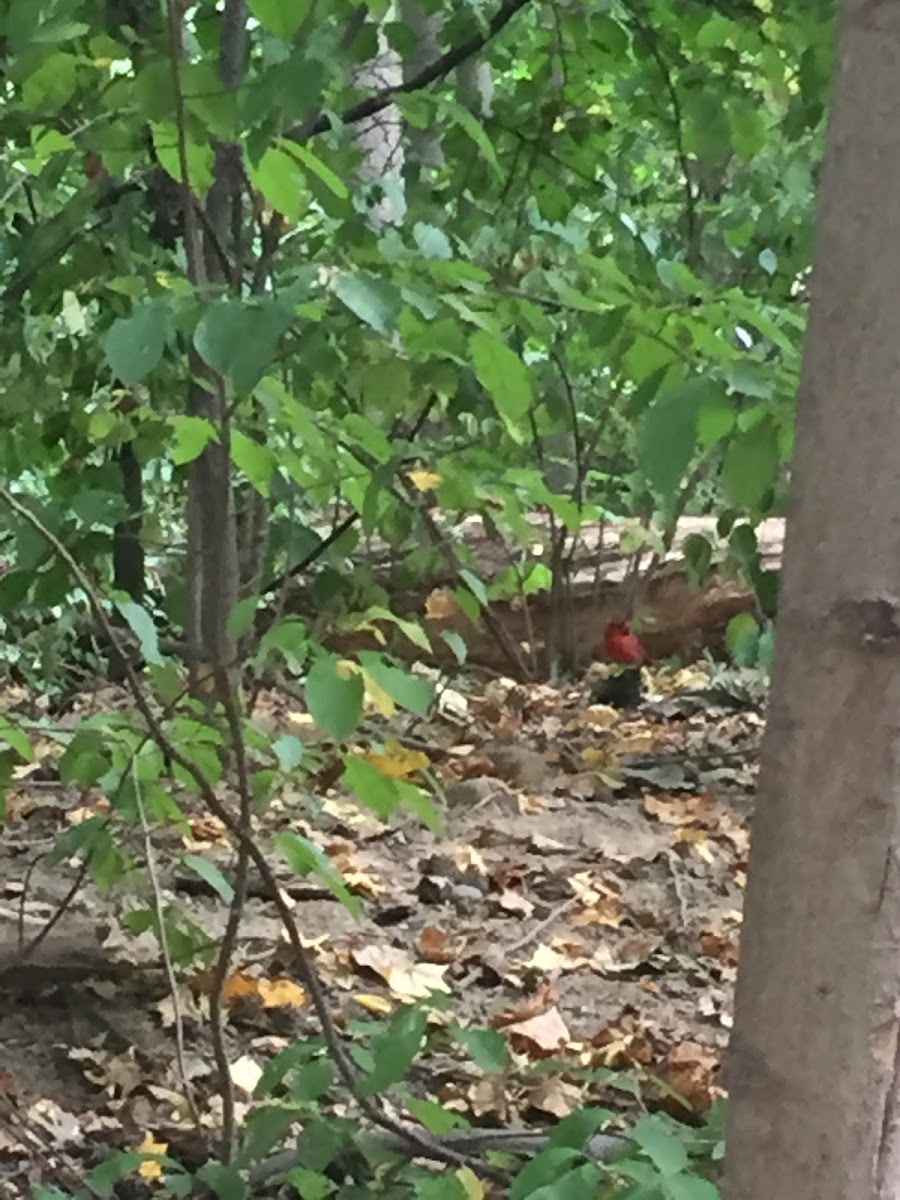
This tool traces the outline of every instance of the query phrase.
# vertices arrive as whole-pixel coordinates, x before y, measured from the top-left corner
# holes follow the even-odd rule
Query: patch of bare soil
[[[757,746],[763,724],[759,712],[695,707],[687,718],[662,701],[627,715],[586,704],[584,687],[568,690],[495,681],[482,693],[444,695],[440,714],[430,722],[393,723],[391,733],[433,773],[446,830],[436,835],[407,813],[385,825],[329,783],[327,759],[318,779],[278,798],[259,823],[262,841],[289,827],[325,850],[364,905],[358,921],[313,877],[282,876],[305,940],[312,948],[339,1028],[387,1014],[399,1004],[445,990],[456,1018],[501,1030],[514,1055],[512,1069],[487,1074],[446,1043],[416,1066],[413,1088],[482,1125],[549,1123],[586,1102],[624,1104],[613,1071],[634,1071],[649,1101],[685,1115],[675,1092],[702,1113],[719,1094],[718,1069],[728,1033]],[[33,1180],[67,1186],[111,1149],[165,1142],[190,1164],[210,1149],[194,1132],[181,1095],[188,1088],[209,1131],[217,1124],[216,1080],[208,1029],[209,975],[196,968],[174,988],[153,936],[124,930],[121,916],[154,903],[152,879],[163,905],[176,905],[214,941],[223,933],[227,907],[207,881],[179,859],[197,855],[229,875],[230,851],[216,822],[193,808],[190,831],[154,833],[150,853],[139,828],[124,836],[140,870],[111,893],[80,877],[77,858],[47,859],[55,839],[109,813],[105,797],[79,794],[56,783],[49,753],[38,779],[25,777],[11,794],[0,859],[0,1195],[23,1196]],[[242,1112],[264,1063],[291,1041],[317,1033],[306,996],[295,979],[272,900],[253,878],[228,993],[227,1048]],[[304,721],[289,697],[263,696],[260,724],[297,733]],[[19,951],[62,907],[66,911],[25,964]],[[556,1077],[534,1069],[550,1056],[568,1064]],[[667,688],[697,681],[659,680]]]

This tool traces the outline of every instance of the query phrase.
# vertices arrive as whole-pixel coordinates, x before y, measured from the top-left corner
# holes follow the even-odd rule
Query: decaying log
[[[617,533],[604,530],[603,544],[594,547],[603,557],[600,582],[582,567],[567,588],[563,618],[569,645],[576,648],[575,661],[564,665],[585,666],[593,657],[603,657],[598,648],[608,620],[631,615],[652,658],[677,655],[687,662],[721,639],[730,620],[739,613],[756,611],[757,600],[747,583],[725,568],[712,575],[699,589],[691,586],[681,552],[686,537],[693,533],[711,534],[715,527],[711,518],[688,518],[681,522],[669,557],[640,589],[636,612],[630,612],[630,587],[625,581],[628,560],[616,548]],[[493,602],[489,619],[473,622],[450,600],[451,590],[440,588],[394,599],[395,612],[421,618],[433,646],[432,661],[444,665],[456,661],[444,633],[460,635],[467,645],[469,663],[507,673],[513,673],[507,647],[511,644],[519,653],[524,671],[540,675],[550,668],[548,645],[554,620],[553,601],[547,592],[522,600]],[[765,567],[773,571],[779,567],[784,524],[781,520],[766,521],[757,531]],[[333,649],[346,654],[384,646],[371,631],[337,632],[326,640]],[[421,648],[385,626],[391,652],[408,661],[427,659]],[[489,579],[497,548],[484,548],[481,579]],[[477,536],[469,527],[464,540],[478,548]]]

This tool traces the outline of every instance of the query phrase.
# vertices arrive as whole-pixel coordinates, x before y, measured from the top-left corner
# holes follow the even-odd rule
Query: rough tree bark
[[[836,85],[823,174],[810,324],[799,398],[797,450],[782,581],[774,687],[756,812],[733,1042],[727,1075],[732,1098],[725,1190],[726,1200],[884,1200],[900,1196],[900,619],[900,353],[896,296],[900,259],[900,5],[869,0],[842,0]]]

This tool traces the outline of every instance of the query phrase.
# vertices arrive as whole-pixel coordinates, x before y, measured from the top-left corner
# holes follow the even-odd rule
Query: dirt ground
[[[443,694],[441,711],[428,722],[394,719],[386,730],[412,752],[426,754],[446,829],[436,835],[408,812],[383,823],[320,775],[279,796],[258,823],[262,842],[289,828],[325,850],[363,905],[357,919],[314,879],[279,871],[341,1030],[378,1017],[435,989],[449,993],[449,1011],[464,1024],[500,1028],[513,1052],[513,1067],[487,1074],[448,1040],[438,1040],[414,1069],[412,1088],[481,1125],[549,1124],[588,1101],[629,1109],[617,1072],[631,1071],[648,1103],[687,1115],[675,1091],[701,1113],[721,1094],[718,1072],[728,1035],[761,714],[672,699],[705,682],[697,673],[654,679],[650,704],[629,714],[587,704],[585,684],[561,689],[496,680],[477,689]],[[208,1029],[208,974],[194,967],[173,986],[153,936],[122,928],[120,917],[155,900],[176,906],[213,939],[223,932],[228,906],[180,856],[195,855],[229,873],[231,852],[217,823],[193,804],[188,836],[171,828],[146,839],[138,827],[123,835],[141,870],[126,883],[104,890],[101,880],[82,880],[74,853],[53,860],[54,842],[109,811],[105,798],[60,785],[50,742],[39,766],[15,784],[0,847],[0,1195],[25,1196],[31,1182],[69,1186],[111,1149],[164,1144],[191,1163],[206,1152],[184,1108],[185,1080],[209,1131],[217,1124],[216,1080]],[[318,1031],[307,998],[297,983],[273,903],[253,879],[235,958],[226,1032],[228,1052],[242,1115],[262,1067],[280,1048]],[[261,726],[297,732],[304,722],[292,697],[264,695],[258,709]],[[62,909],[63,914],[27,964],[19,962],[19,938],[29,939]],[[555,1076],[538,1069],[549,1056],[567,1065]],[[105,704],[126,704],[111,692]]]

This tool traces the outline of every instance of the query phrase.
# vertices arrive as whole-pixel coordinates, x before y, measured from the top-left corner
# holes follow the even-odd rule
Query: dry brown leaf
[[[527,917],[531,915],[534,910],[533,903],[517,892],[506,889],[496,899],[496,903],[501,910],[512,914]]]
[[[654,796],[648,795],[644,796],[643,806],[646,813],[667,824],[678,825],[685,825],[689,823],[701,823],[707,828],[717,828],[723,811],[712,796],[705,794],[691,796],[664,794]]]
[[[430,963],[445,964],[453,962],[456,956],[456,952],[450,944],[448,933],[444,930],[433,926],[426,926],[421,930],[418,941],[419,955],[424,962]]]
[[[723,1092],[716,1082],[719,1066],[719,1057],[717,1053],[692,1041],[685,1041],[671,1050],[659,1075],[698,1111],[706,1111]]]
[[[583,1087],[567,1082],[557,1076],[546,1076],[538,1079],[532,1087],[528,1089],[526,1094],[529,1107],[562,1120],[578,1108],[582,1102],[584,1091]]]
[[[447,966],[431,963],[414,963],[405,952],[397,948],[381,945],[371,945],[352,950],[352,959],[356,965],[372,970],[382,978],[395,996],[402,1000],[411,1002],[418,999],[425,999],[433,991],[449,993],[450,989],[444,978]]]
[[[426,599],[424,609],[426,618],[433,620],[453,619],[459,611],[459,606],[450,589],[440,588],[432,591]]]
[[[490,1021],[490,1025],[495,1028],[500,1028],[538,1016],[555,1006],[560,996],[552,984],[548,983],[529,996],[517,1008],[504,1010],[494,1015]]]
[[[545,944],[540,944],[525,965],[530,969],[546,974],[561,969],[565,966],[572,966],[569,958],[552,947]]]
[[[570,1035],[564,1021],[557,1008],[552,1008],[545,1012],[520,1022],[507,1026],[505,1030],[515,1048],[523,1052],[532,1052],[536,1050],[543,1054],[550,1054],[569,1042]]]

